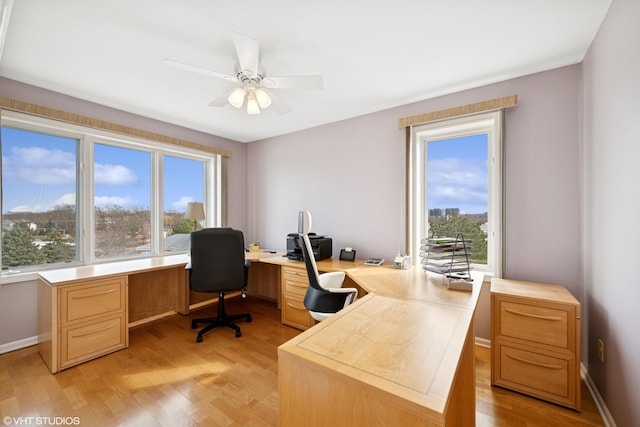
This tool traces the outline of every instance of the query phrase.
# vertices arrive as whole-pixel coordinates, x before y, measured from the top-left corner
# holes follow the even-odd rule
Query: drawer
[[[305,268],[297,268],[284,266],[282,269],[282,274],[283,280],[288,280],[304,282],[308,282],[308,276]]]
[[[308,311],[304,306],[303,299],[289,296],[290,295],[283,295],[282,308],[282,323],[286,325],[294,327],[303,330],[307,329],[315,324],[315,320],[310,315]]]
[[[571,407],[575,407],[576,397],[576,379],[575,360],[556,357],[552,355],[534,352],[497,343],[497,356],[498,360],[494,360],[498,369],[496,373],[495,384]]]
[[[61,328],[60,364],[62,368],[76,364],[116,350],[122,348],[126,348],[126,323],[124,314],[93,323]]]
[[[575,314],[571,317],[571,307],[564,307],[558,308],[546,306],[531,305],[499,299],[499,309],[498,336],[509,337],[565,349],[569,348],[574,344],[569,342],[569,337],[573,331],[569,331],[569,321],[574,322]]]
[[[297,296],[304,297],[308,286],[308,282],[302,282],[298,280],[292,280],[288,278],[283,279],[284,285],[284,293]]]
[[[123,312],[124,313],[126,300],[126,278],[120,276],[119,278],[100,280],[92,282],[87,284],[70,286],[60,288],[60,320],[62,325],[90,319],[95,316],[101,316]]]

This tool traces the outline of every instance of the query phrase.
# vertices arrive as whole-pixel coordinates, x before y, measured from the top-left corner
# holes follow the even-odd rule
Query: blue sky
[[[56,137],[7,128],[2,129],[3,182],[3,212],[46,211],[58,204],[73,204],[75,200],[76,143],[74,139]],[[483,134],[428,143],[428,208],[460,208],[461,213],[484,213],[487,209],[487,135]],[[101,206],[117,205],[129,209],[139,208],[148,209],[150,205],[151,167],[150,153],[96,144],[94,172],[95,204]],[[169,156],[165,156],[164,176],[165,188],[164,210],[184,212],[188,201],[203,201],[204,171],[199,162]]]
[[[2,136],[3,212],[46,211],[58,204],[75,204],[76,178],[76,140],[6,128],[2,128]],[[94,180],[94,199],[97,206],[119,205],[126,209],[141,208],[146,209],[150,208],[151,186],[151,157],[149,153],[96,144],[95,149]],[[165,188],[164,197],[165,210],[184,212],[188,201],[204,201],[204,170],[201,162],[165,156],[164,177]]]
[[[475,135],[432,142],[427,143],[427,175],[428,209],[439,208],[460,208],[460,213],[487,213],[488,187],[487,134]]]

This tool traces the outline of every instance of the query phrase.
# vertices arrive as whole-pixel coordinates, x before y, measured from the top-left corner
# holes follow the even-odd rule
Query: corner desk
[[[362,261],[321,260],[317,264],[320,272],[345,271],[345,286],[358,288],[361,298],[342,311],[317,325],[306,324],[297,310],[290,319],[288,306],[300,311],[301,290],[287,282],[305,281],[304,262],[287,260],[281,253],[247,252],[247,258],[251,260],[248,290],[254,295],[276,301],[283,312],[283,322],[292,321],[297,328],[307,330],[278,348],[280,426],[423,425],[475,425],[474,316],[483,281],[482,274],[475,275],[472,292],[448,290],[439,275],[427,273],[418,268],[399,270],[386,265],[378,267],[365,266]],[[185,266],[189,260],[188,254],[63,269],[40,273],[38,288],[38,320],[39,352],[52,373],[129,346],[128,328],[176,313],[188,314],[190,309],[215,301],[189,292]]]
[[[280,346],[278,350],[279,426],[417,425],[438,426],[475,426],[475,342],[474,316],[483,281],[483,274],[474,274],[473,291],[447,290],[441,275],[427,273],[416,267],[402,271],[388,266],[373,267],[364,265],[362,261],[347,262],[332,260],[317,261],[319,272],[344,271],[346,275],[345,287],[356,287],[363,296],[351,305]],[[287,282],[297,269],[304,270],[304,263],[274,257],[262,261],[282,266],[283,322],[286,308]]]

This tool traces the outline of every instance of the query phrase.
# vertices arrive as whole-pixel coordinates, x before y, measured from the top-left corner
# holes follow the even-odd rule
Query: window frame
[[[182,252],[165,253],[162,241],[163,217],[163,159],[165,155],[193,160],[203,161],[205,165],[204,178],[204,201],[206,213],[205,227],[222,226],[222,155],[192,148],[112,132],[21,112],[3,109],[0,126],[76,139],[76,227],[76,261],[62,264],[56,263],[21,267],[19,272],[12,273],[0,269],[0,282],[11,282],[32,280],[37,272],[56,268],[107,263],[135,259],[174,255]],[[95,218],[94,200],[93,148],[96,143],[143,151],[151,152],[151,194],[150,199],[151,221],[151,238],[150,253],[138,256],[98,259],[94,257],[95,235],[93,226]]]
[[[504,231],[503,194],[504,190],[503,179],[504,174],[503,155],[503,111],[498,110],[426,123],[412,126],[409,134],[407,182],[408,186],[407,211],[407,247],[415,266],[420,264],[420,249],[421,239],[428,235],[428,214],[426,202],[427,170],[426,143],[484,133],[488,133],[488,233],[487,264],[473,264],[474,269],[482,272],[489,277],[502,277],[503,265],[503,241]]]

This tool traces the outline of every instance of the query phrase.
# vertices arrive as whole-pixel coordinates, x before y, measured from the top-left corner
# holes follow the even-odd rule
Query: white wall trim
[[[491,342],[490,340],[485,338],[475,337],[475,345],[486,348],[491,348]]]
[[[581,363],[581,375],[589,391],[600,414],[603,420],[605,427],[617,427],[615,422],[596,386],[589,374],[584,364]]]
[[[17,350],[38,344],[38,335],[34,336],[15,341],[6,343],[4,344],[0,344],[0,354],[2,354]]]

